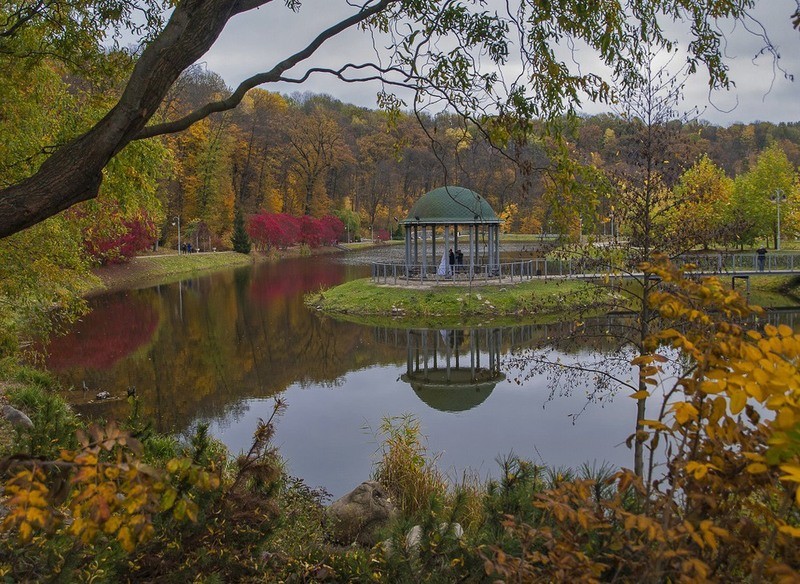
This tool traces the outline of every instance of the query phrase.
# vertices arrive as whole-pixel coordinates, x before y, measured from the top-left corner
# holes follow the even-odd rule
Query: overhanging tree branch
[[[271,0],[185,0],[178,3],[165,27],[143,51],[116,106],[101,120],[87,132],[57,149],[31,177],[0,191],[0,237],[5,237],[37,223],[77,203],[97,196],[102,179],[102,171],[112,157],[124,148],[141,130],[156,111],[170,88],[181,72],[204,55],[217,38],[230,18],[243,9],[265,4]]]
[[[230,96],[225,99],[207,104],[184,117],[178,120],[149,126],[140,131],[134,139],[144,139],[160,135],[178,132],[186,129],[198,121],[214,113],[233,109],[239,104],[249,90],[266,83],[276,82],[280,80],[282,74],[304,60],[312,56],[326,41],[351,27],[367,20],[398,0],[381,0],[370,7],[365,7],[360,11],[330,27],[321,33],[305,48],[279,63],[269,71],[254,75],[242,82]]]

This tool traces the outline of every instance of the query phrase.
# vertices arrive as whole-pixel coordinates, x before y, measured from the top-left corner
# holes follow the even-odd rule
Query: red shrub
[[[137,252],[147,249],[153,245],[157,237],[158,229],[154,221],[146,215],[129,219],[120,219],[121,227],[110,232],[94,231],[91,226],[84,231],[84,244],[89,254],[102,264],[117,263],[124,263],[130,260]]]
[[[269,250],[273,247],[284,249],[300,241],[300,224],[297,218],[287,214],[278,214],[262,211],[249,218],[247,230],[252,240],[259,249]]]
[[[330,245],[334,244],[341,239],[345,232],[345,224],[337,217],[332,215],[328,215],[320,218],[321,241],[326,245]]]
[[[317,219],[307,215],[297,217],[282,213],[278,214],[262,211],[249,218],[247,230],[251,238],[258,248],[268,250],[274,247],[284,249],[299,242],[314,247],[333,244],[344,234],[344,225],[341,220],[334,216],[327,216]]]
[[[304,215],[299,219],[301,231],[301,236],[300,241],[312,247],[319,247],[322,242],[322,237],[319,220],[308,215]]]

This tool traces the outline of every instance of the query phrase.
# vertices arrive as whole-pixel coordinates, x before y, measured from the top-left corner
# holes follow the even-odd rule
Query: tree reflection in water
[[[46,362],[48,369],[61,374],[71,368],[106,370],[122,359],[129,356],[141,347],[149,343],[160,322],[160,315],[156,306],[146,298],[136,292],[115,294],[93,300],[90,304],[91,311],[86,315],[65,335],[56,337],[49,344]]]

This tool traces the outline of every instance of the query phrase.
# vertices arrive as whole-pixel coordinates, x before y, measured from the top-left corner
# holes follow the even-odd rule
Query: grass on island
[[[418,287],[382,285],[365,278],[305,295],[307,306],[334,315],[370,325],[375,319],[384,323],[387,316],[396,321],[413,320],[415,324],[422,325],[429,320],[437,326],[461,324],[474,324],[490,319],[497,324],[516,322],[521,315],[529,321],[543,322],[557,318],[566,318],[579,312],[584,316],[603,309],[593,307],[604,305],[608,308],[612,289],[585,281],[562,279],[537,280],[505,285]],[[751,279],[749,303],[767,308],[787,306],[796,303],[800,277],[766,276]],[[624,297],[618,297],[611,304],[623,310]],[[738,282],[737,289],[744,295],[744,285]]]
[[[595,299],[599,288],[582,281],[572,280],[542,280],[504,285],[478,286],[449,286],[421,288],[377,285],[368,279],[361,279],[306,295],[306,305],[329,313],[362,316],[429,317],[458,317],[461,322],[470,317],[497,317],[519,315],[535,316],[557,313],[563,313],[571,307],[586,307]]]

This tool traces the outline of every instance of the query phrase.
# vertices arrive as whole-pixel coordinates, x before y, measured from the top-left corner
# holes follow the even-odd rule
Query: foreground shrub
[[[229,465],[226,452],[210,439],[205,428],[199,427],[189,444],[178,447],[172,442],[145,430],[134,417],[131,430],[122,429],[113,423],[76,431],[77,447],[63,448],[55,459],[15,453],[0,461],[0,471],[5,476],[3,505],[9,510],[0,525],[0,571],[14,580],[37,581],[60,573],[67,582],[80,579],[107,581],[119,579],[184,582],[216,573],[225,582],[259,574],[260,559],[255,550],[275,526],[279,511],[273,500],[281,473],[276,454],[270,445],[273,430],[272,419],[259,423],[251,450]],[[277,403],[272,416],[276,415],[283,404]],[[144,463],[145,456],[155,464]]]
[[[27,368],[22,368],[18,377],[21,381],[9,389],[8,396],[12,403],[20,410],[28,413],[33,423],[33,429],[17,428],[14,432],[13,450],[15,454],[32,458],[52,459],[58,456],[62,449],[73,449],[77,446],[76,431],[80,425],[78,418],[68,405],[49,388],[53,382],[50,378],[36,374]]]
[[[412,517],[423,515],[428,510],[432,500],[443,497],[447,489],[446,481],[436,467],[435,458],[427,456],[427,450],[424,438],[421,434],[419,423],[413,416],[385,417],[380,427],[381,448],[380,457],[376,465],[373,478],[387,488],[395,505],[406,515]]]
[[[537,496],[533,504],[541,515],[537,523],[509,516],[503,524],[518,544],[510,554],[506,546],[490,545],[483,551],[488,575],[523,581],[549,580],[654,582],[671,581],[764,581],[795,582],[800,580],[800,395],[800,336],[785,326],[765,325],[762,331],[751,330],[742,323],[754,310],[736,293],[726,289],[714,278],[693,282],[664,262],[645,267],[663,280],[661,291],[653,295],[653,307],[675,325],[647,339],[645,346],[650,352],[634,359],[648,385],[657,385],[666,357],[657,350],[664,345],[677,351],[685,372],[668,388],[656,419],[642,421],[638,434],[652,449],[647,481],[625,470],[606,480],[566,482]],[[656,472],[655,456],[659,444],[667,450],[666,473]],[[607,497],[595,497],[592,492],[614,486]]]

